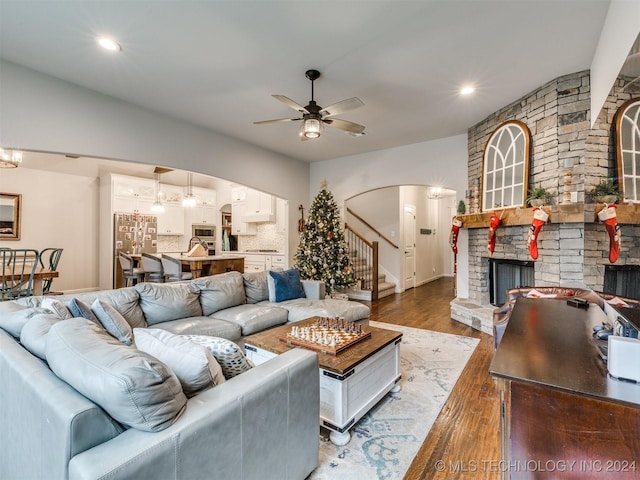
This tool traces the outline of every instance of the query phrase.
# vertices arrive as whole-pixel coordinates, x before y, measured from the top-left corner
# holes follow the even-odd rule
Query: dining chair
[[[120,252],[119,255],[119,259],[123,277],[123,282],[126,287],[132,286],[139,282],[142,282],[144,279],[144,273],[143,269],[139,267],[135,267],[135,263],[132,257],[124,253]]]
[[[42,250],[39,256],[39,262],[42,270],[56,271],[64,248],[58,248],[50,247]],[[60,295],[62,292],[51,292],[51,285],[53,281],[53,278],[43,279],[43,295]]]
[[[164,271],[165,281],[169,282],[193,279],[192,278],[192,272],[182,272],[182,263],[177,259],[168,255],[162,254],[161,259]]]
[[[164,283],[165,279],[163,265],[161,259],[154,255],[146,253],[142,253],[141,258],[142,268],[144,272],[144,281],[148,282],[157,283]]]
[[[37,250],[31,249],[0,249],[0,300],[13,300],[22,297],[27,297],[32,295],[32,291],[35,272],[39,262],[39,254]]]

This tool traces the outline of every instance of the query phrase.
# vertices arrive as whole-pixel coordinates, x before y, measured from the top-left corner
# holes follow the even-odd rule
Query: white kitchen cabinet
[[[232,202],[243,202],[246,200],[247,192],[248,188],[246,187],[233,187],[231,191],[232,198]]]
[[[246,189],[246,212],[242,220],[248,223],[271,222],[275,221],[275,199],[272,195],[251,189]]]
[[[157,226],[159,235],[185,235],[185,216],[184,207],[182,207],[183,187],[179,186],[164,184],[160,184],[160,197],[164,207],[164,212],[157,214]]]
[[[276,198],[276,233],[287,233],[288,223],[288,206],[289,202],[287,200]]]
[[[244,216],[246,211],[246,206],[245,202],[232,202],[232,235],[254,235],[258,232],[255,223],[248,223],[241,220]]]
[[[199,206],[215,208],[217,204],[217,192],[214,190],[205,188],[197,187],[192,187],[192,192],[196,199],[196,205]]]
[[[129,212],[146,214],[150,214],[155,195],[155,185],[154,180],[116,175],[112,175],[113,209],[114,212]]]
[[[192,190],[193,194],[196,198],[196,205],[188,210],[189,220],[191,224],[216,224],[217,208],[217,195],[215,190],[197,187],[193,187]]]

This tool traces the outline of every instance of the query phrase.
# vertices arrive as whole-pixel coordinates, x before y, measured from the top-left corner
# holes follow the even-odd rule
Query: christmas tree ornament
[[[535,207],[533,210],[533,218],[528,235],[527,241],[527,245],[531,258],[535,260],[538,258],[538,248],[537,241],[538,235],[543,225],[547,222],[548,218],[548,214],[540,207]]]
[[[501,223],[501,217],[498,217],[495,213],[490,216],[489,232],[488,239],[488,243],[487,247],[490,254],[494,254],[493,253],[495,249],[496,237],[496,232]]]
[[[452,226],[451,225],[450,243],[453,253],[456,254],[458,253],[457,243],[459,231],[462,225],[462,221],[457,218],[458,217],[453,217]]]
[[[611,263],[615,263],[619,256],[621,241],[621,234],[617,219],[617,205],[613,204],[609,205],[605,204],[603,209],[598,214],[599,220],[603,222],[609,235],[610,243],[608,259]]]

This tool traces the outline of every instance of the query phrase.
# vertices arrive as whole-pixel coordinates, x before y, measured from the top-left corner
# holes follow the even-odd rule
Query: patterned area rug
[[[322,431],[320,442],[319,467],[309,476],[307,480],[347,480],[402,479],[433,424],[478,343],[478,339],[371,321],[372,326],[400,331],[403,335],[401,347],[401,390],[397,393],[387,395],[351,429],[351,440],[346,446],[335,446]]]

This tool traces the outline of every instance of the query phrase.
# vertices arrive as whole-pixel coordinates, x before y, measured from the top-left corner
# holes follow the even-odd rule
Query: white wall
[[[60,277],[53,281],[52,287],[54,291],[80,290],[98,285],[98,243],[99,187],[97,178],[57,173],[20,167],[15,169],[0,169],[0,192],[22,194],[22,204],[21,240],[17,241],[0,241],[0,247],[43,249],[49,247],[60,247],[64,249],[59,266]]]
[[[294,251],[297,246],[297,205],[308,202],[309,194],[309,164],[277,154],[237,140],[77,86],[6,61],[0,61],[0,145],[19,149],[59,153],[69,153],[84,156],[123,160],[189,170],[225,179],[261,190],[289,200],[290,208],[296,207],[296,211],[289,213],[289,250]]]

